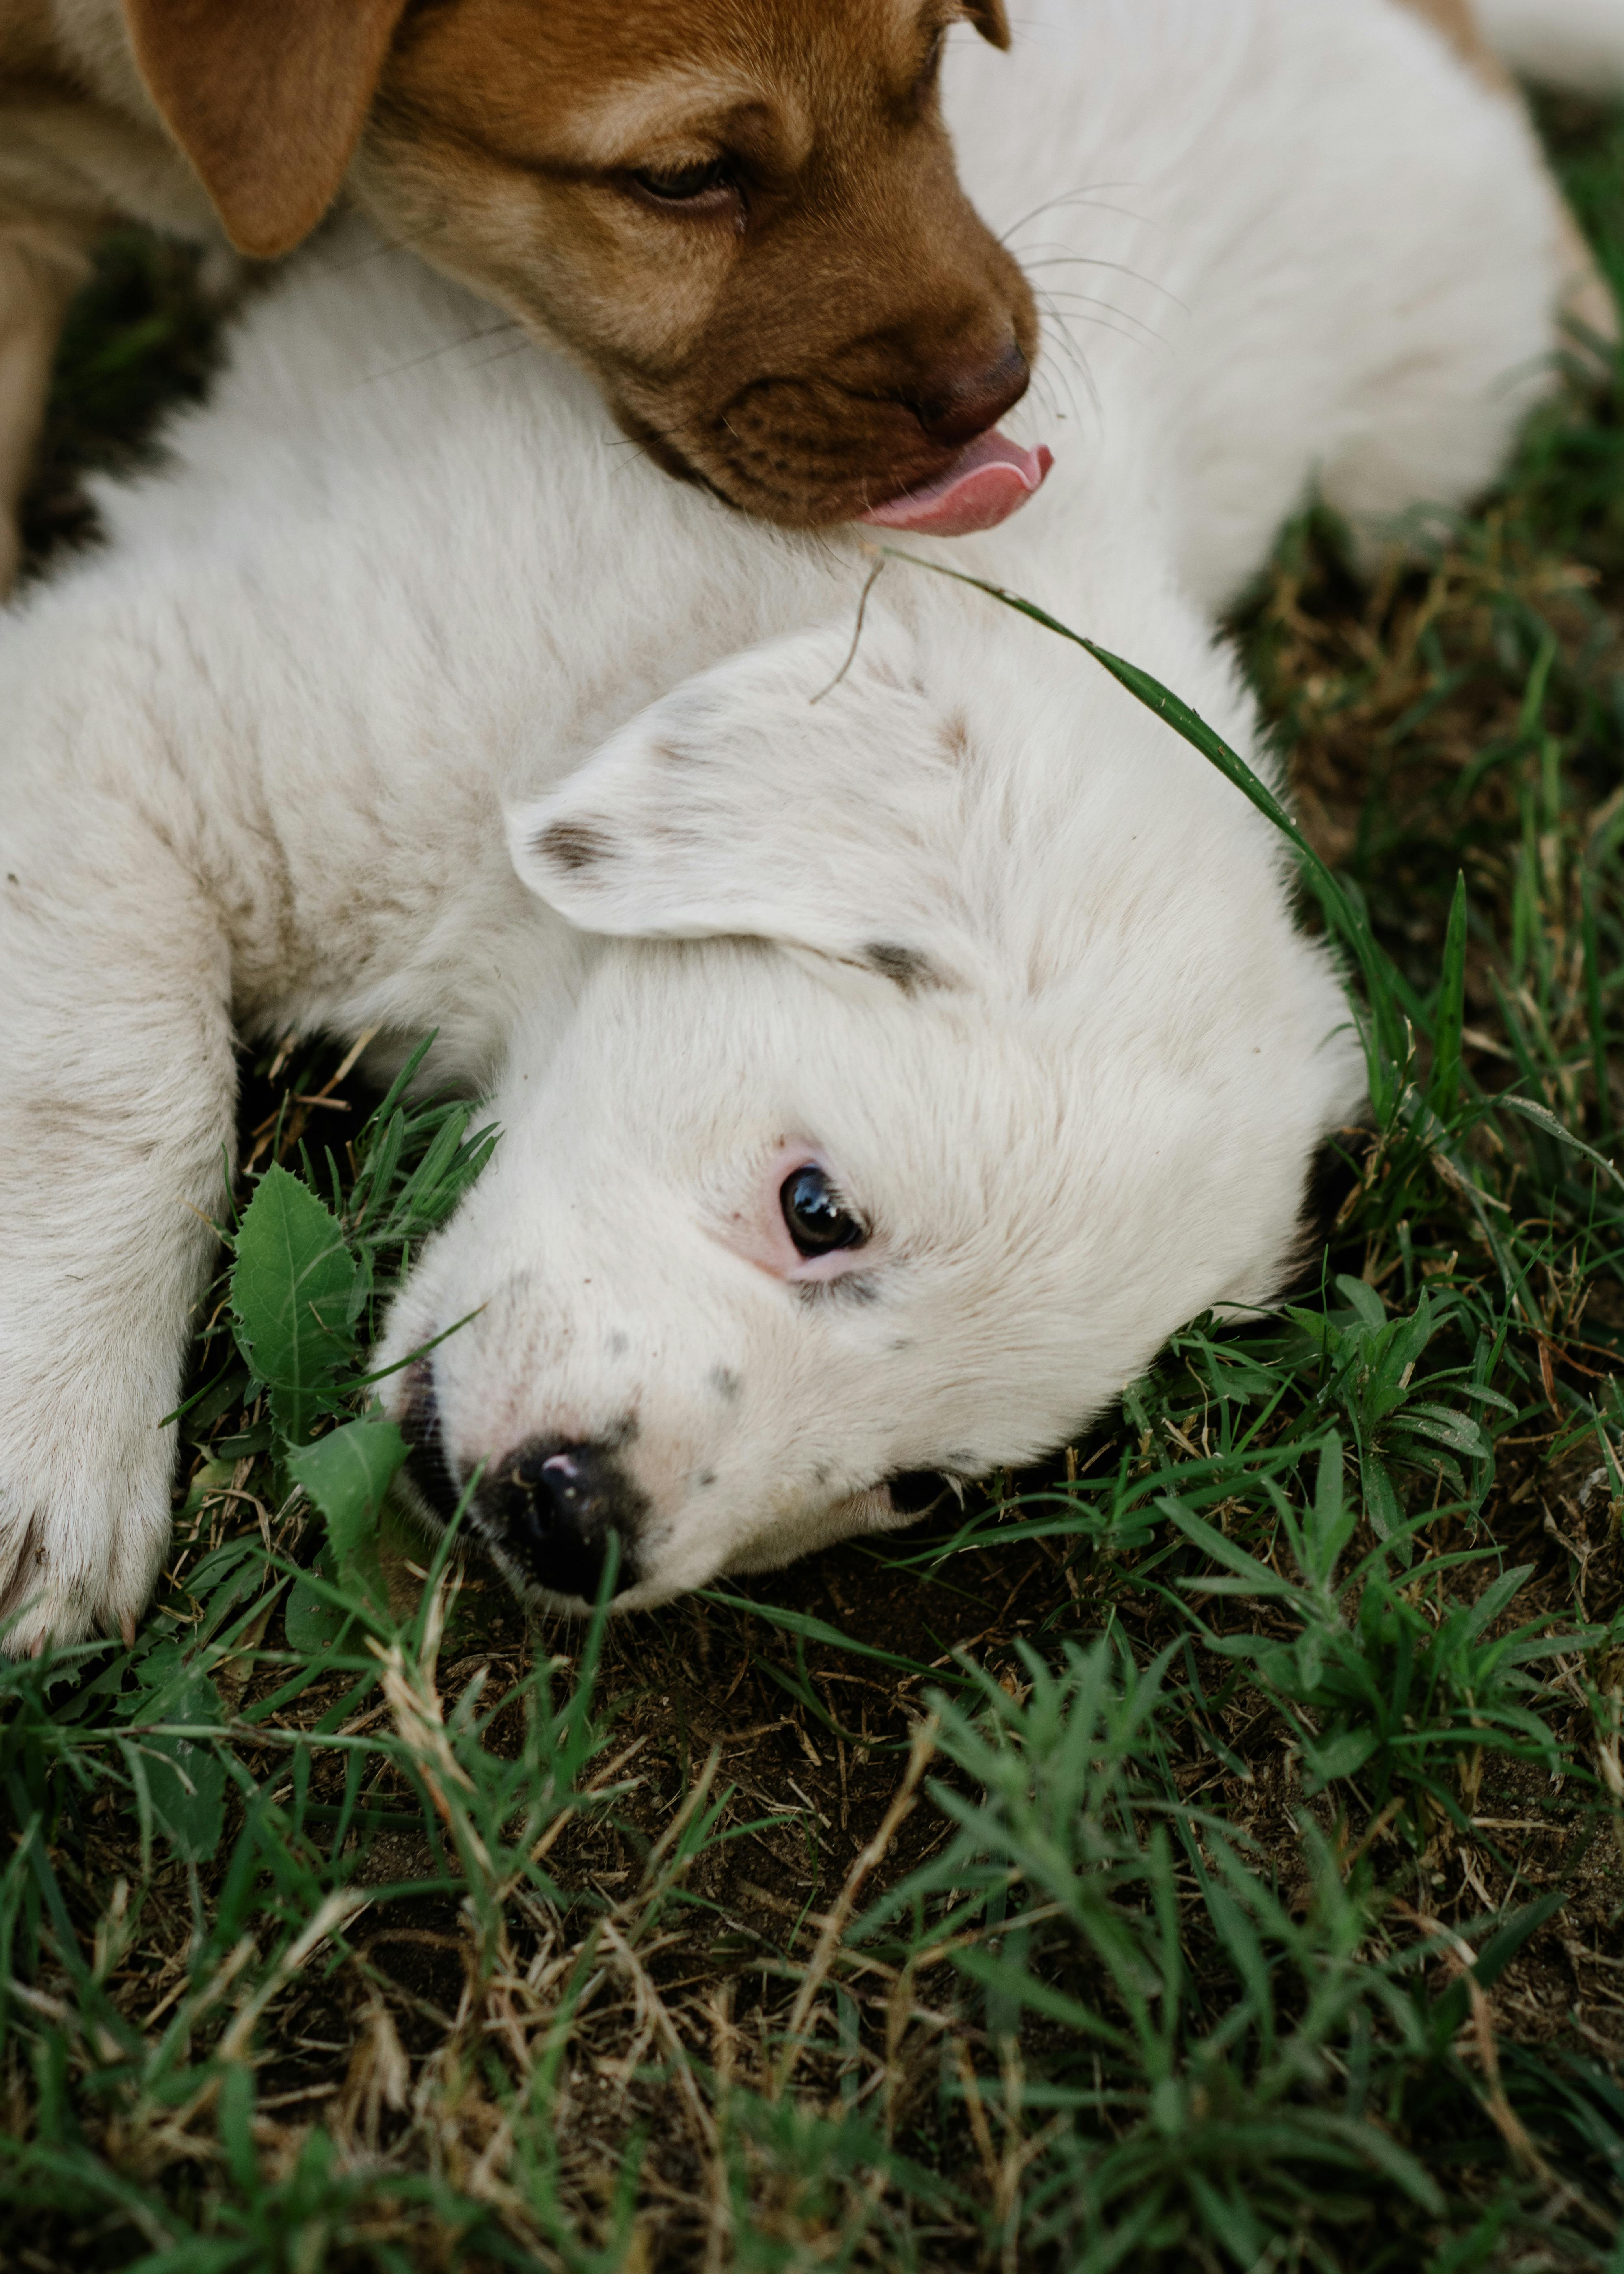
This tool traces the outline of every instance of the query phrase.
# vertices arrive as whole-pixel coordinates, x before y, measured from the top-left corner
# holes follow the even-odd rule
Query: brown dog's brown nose
[[[1030,366],[1019,345],[1012,341],[992,365],[955,376],[944,389],[914,405],[922,428],[933,441],[953,448],[968,443],[992,427],[1025,395],[1030,379]]]

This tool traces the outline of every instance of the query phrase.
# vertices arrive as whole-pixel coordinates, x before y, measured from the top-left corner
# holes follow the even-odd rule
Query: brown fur
[[[0,593],[15,566],[14,510],[35,437],[61,313],[98,233],[124,214],[272,256],[298,242],[346,184],[384,228],[590,369],[623,425],[665,468],[767,519],[799,526],[835,522],[936,476],[1023,391],[1037,328],[1026,282],[962,196],[936,100],[931,60],[938,33],[956,16],[1006,46],[1004,0],[0,0]],[[1506,77],[1477,34],[1469,0],[1407,0],[1499,85]],[[1611,299],[1575,230],[1572,310],[1590,330],[1610,339],[1617,327]],[[661,203],[635,177],[670,177],[720,157],[733,177],[685,204]]]
[[[1020,391],[1036,328],[1025,280],[963,199],[932,92],[918,87],[938,16],[900,0],[722,0],[676,8],[669,0],[614,0],[616,35],[608,46],[599,10],[568,0],[459,0],[409,15],[386,71],[355,177],[363,200],[429,259],[565,343],[596,374],[626,426],[673,471],[698,476],[733,502],[788,524],[839,520],[936,473]],[[736,154],[748,183],[742,200],[722,193],[703,214],[664,211],[628,187],[635,169],[701,163],[722,150]]]
[[[8,527],[37,424],[46,365],[65,295],[97,233],[123,213],[198,232],[214,226],[259,257],[283,252],[312,227],[344,183],[381,225],[589,368],[625,427],[667,468],[765,517],[801,527],[838,521],[936,474],[1024,391],[1037,324],[1026,279],[964,200],[936,98],[933,59],[940,33],[956,17],[1007,45],[1001,0],[0,0],[0,531]],[[663,200],[635,177],[666,179],[720,159],[728,178],[680,203]]]
[[[336,197],[355,149],[402,8],[398,0],[125,0],[125,17],[141,78],[168,126],[201,178],[233,243],[245,253],[268,259],[288,252],[312,230]]]

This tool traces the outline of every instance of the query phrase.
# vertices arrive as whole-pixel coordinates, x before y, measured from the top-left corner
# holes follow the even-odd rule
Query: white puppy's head
[[[620,1601],[648,1605],[729,1570],[769,1568],[850,1532],[904,1523],[940,1487],[1052,1449],[1116,1396],[1178,1325],[1209,1306],[1267,1300],[1291,1255],[1310,1155],[1359,1095],[1345,1005],[1326,960],[1295,930],[1277,845],[1237,794],[1092,666],[1031,640],[1000,644],[975,666],[881,617],[837,688],[846,629],[797,636],[715,669],[642,715],[549,796],[511,817],[515,862],[541,898],[605,945],[563,1030],[517,1034],[494,1107],[505,1132],[490,1168],[426,1254],[395,1310],[381,1361],[391,1364],[475,1314],[391,1384],[424,1499],[442,1510],[479,1468],[472,1522],[523,1591],[577,1604],[596,1592],[611,1533],[620,1535]]]

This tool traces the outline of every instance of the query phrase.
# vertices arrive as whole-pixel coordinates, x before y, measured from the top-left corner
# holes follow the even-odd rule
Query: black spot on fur
[[[736,1402],[741,1391],[741,1380],[738,1374],[726,1367],[718,1367],[712,1370],[710,1379],[711,1386],[719,1398],[728,1403]]]
[[[899,944],[882,941],[868,943],[861,951],[862,961],[877,974],[893,982],[906,995],[912,996],[925,990],[944,988],[951,983],[922,953]]]
[[[590,866],[605,856],[611,849],[610,842],[601,831],[587,824],[567,820],[551,824],[535,840],[533,850],[538,857],[571,872]]]

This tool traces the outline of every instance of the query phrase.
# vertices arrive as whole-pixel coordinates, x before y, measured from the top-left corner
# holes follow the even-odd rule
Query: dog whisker
[[[1062,252],[1034,260],[1023,252],[1021,259],[1022,269],[1030,274],[1034,269],[1064,265],[1078,265],[1105,268],[1124,275],[1152,290],[1182,310],[1187,310],[1188,303],[1155,279],[1129,264],[1094,256],[1068,252]]]
[[[395,365],[369,375],[357,384],[365,387],[417,368],[460,348],[497,336],[517,328],[510,319],[499,324],[466,333]],[[522,340],[518,345],[528,343]]]
[[[1144,184],[1131,181],[1101,183],[1044,202],[1020,217],[1000,234],[999,242],[1008,246],[1019,230],[1049,213],[1066,208],[1088,207],[1115,214],[1128,219],[1142,218],[1127,208],[1114,205],[1094,194],[1099,191],[1140,189]]]
[[[1082,423],[1082,416],[1070,372],[1063,371],[1051,376],[1049,399],[1055,406],[1050,413],[1057,425]],[[1064,403],[1070,408],[1061,408],[1064,395]]]
[[[325,277],[341,275],[383,259],[417,251],[444,233],[445,224],[440,222],[413,232],[385,234],[381,223],[378,224],[381,241],[349,258],[321,264],[319,273]]]
[[[1039,305],[1044,319],[1046,337],[1058,348],[1086,390],[1097,420],[1103,421],[1102,402],[1085,351],[1075,337],[1063,312],[1045,305],[1047,294],[1039,293]]]
[[[1166,335],[1131,312],[1097,296],[1065,291],[1056,292],[1045,289],[1044,298],[1057,309],[1062,302],[1071,302],[1077,307],[1103,310],[1106,317],[1115,317],[1122,324],[1135,327],[1137,332],[1144,335],[1141,344],[1154,342],[1164,345],[1168,344]],[[1107,328],[1114,328],[1100,316],[1079,315],[1073,320],[1102,324]],[[1123,333],[1122,336],[1132,338],[1134,334]]]
[[[470,371],[478,371],[533,347],[534,343],[526,334],[518,339],[489,355],[477,358],[468,366]]]
[[[1033,391],[1049,416],[1057,423],[1064,423],[1066,415],[1061,409],[1053,373],[1040,361],[1034,368],[1032,378]]]

